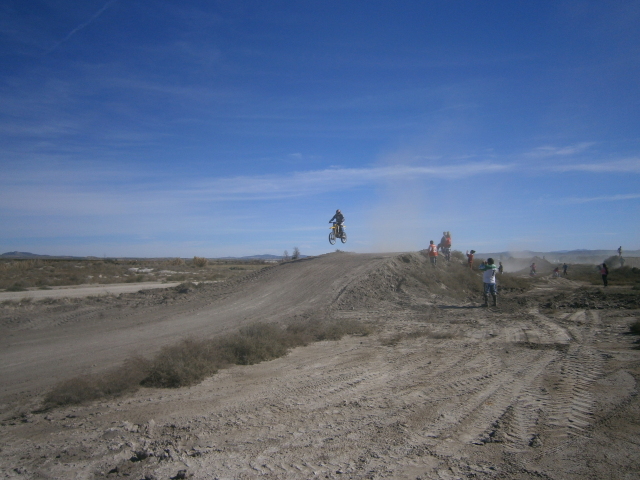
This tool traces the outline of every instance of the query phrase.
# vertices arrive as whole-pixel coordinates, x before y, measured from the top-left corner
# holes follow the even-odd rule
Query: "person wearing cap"
[[[344,222],[344,217],[340,210],[341,209],[337,209],[335,215],[330,219],[329,223],[336,222],[334,223],[338,225],[338,229],[340,231],[336,233],[339,235],[342,235],[342,229]]]

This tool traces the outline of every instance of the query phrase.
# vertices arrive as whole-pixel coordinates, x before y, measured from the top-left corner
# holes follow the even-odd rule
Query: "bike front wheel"
[[[336,238],[335,233],[333,230],[331,233],[330,231],[329,238],[328,236],[330,244],[333,245],[336,243]]]
[[[347,242],[347,236],[346,232],[342,232],[341,241],[343,244]]]

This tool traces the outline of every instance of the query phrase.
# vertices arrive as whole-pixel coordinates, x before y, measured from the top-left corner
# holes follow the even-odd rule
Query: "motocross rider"
[[[342,235],[343,226],[344,222],[344,217],[340,210],[338,209],[335,214],[330,220],[329,223],[336,222],[334,223],[338,225],[338,230],[337,235]]]

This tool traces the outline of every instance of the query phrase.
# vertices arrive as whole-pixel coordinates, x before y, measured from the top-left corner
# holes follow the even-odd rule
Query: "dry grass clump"
[[[61,382],[45,395],[43,402],[45,409],[72,404],[78,404],[107,397],[112,397],[135,391],[147,374],[149,363],[145,360],[138,357],[126,360],[122,366],[100,375],[85,375]]]
[[[284,356],[292,348],[325,339],[337,340],[348,334],[368,335],[373,327],[353,320],[349,321],[304,322],[283,326],[275,324],[255,323],[242,328],[237,332],[208,340],[186,339],[175,344],[163,347],[152,360],[137,358],[127,360],[121,367],[102,375],[84,376],[64,381],[52,389],[44,398],[44,409],[58,406],[81,403],[102,398],[116,396],[135,391],[140,385],[148,387],[175,388],[195,384],[229,365],[250,365]]]
[[[194,256],[193,261],[193,265],[200,268],[204,267],[208,265],[208,260],[206,259],[207,258]]]
[[[150,361],[145,375],[138,383],[144,386],[173,388],[196,383],[217,372],[223,362],[213,344],[192,339],[186,339],[177,344],[163,347],[154,359]]]

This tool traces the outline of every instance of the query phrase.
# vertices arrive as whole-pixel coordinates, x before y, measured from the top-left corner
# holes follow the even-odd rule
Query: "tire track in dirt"
[[[591,389],[594,382],[602,375],[603,359],[600,353],[592,346],[595,332],[600,323],[599,314],[595,311],[579,311],[572,315],[572,319],[584,319],[587,324],[577,336],[582,342],[570,344],[568,350],[555,365],[551,375],[555,377],[556,381],[552,388],[551,393],[553,403],[548,406],[549,413],[546,422],[549,430],[545,436],[552,444],[561,443],[555,448],[561,448],[562,443],[572,436],[587,436],[593,421],[593,409],[594,401]]]

